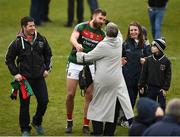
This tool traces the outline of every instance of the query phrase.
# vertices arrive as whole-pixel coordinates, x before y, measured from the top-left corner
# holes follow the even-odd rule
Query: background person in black
[[[148,97],[156,101],[158,98],[158,101],[161,107],[165,110],[166,104],[166,94],[170,87],[171,79],[171,63],[169,59],[165,56],[163,52],[166,46],[166,44],[165,40],[161,39],[155,39],[152,43],[151,52],[152,50],[152,55],[147,58],[144,64],[141,75],[139,83],[139,86],[141,90],[145,90],[143,89],[147,84],[148,89],[147,90],[147,97]]]
[[[35,23],[37,26],[41,26],[43,22],[51,22],[51,21],[48,16],[49,12],[49,8],[50,0],[31,0],[30,11],[30,15],[33,19],[34,17]]]
[[[77,2],[76,13],[77,11],[77,23],[79,23],[83,22],[84,7],[83,3],[84,5],[84,0],[72,0],[68,0],[68,11],[67,9],[68,13],[67,24],[66,22],[65,27],[72,27],[74,20],[74,11],[75,1]]]
[[[44,4],[42,6],[41,19],[43,22],[53,22],[49,19],[48,14],[49,16],[49,5],[51,0],[44,0],[42,4]]]
[[[43,0],[31,0],[30,11],[30,15],[33,19],[34,17],[35,23],[37,26],[41,26],[42,24],[41,15],[43,8],[43,2],[44,4]]]
[[[99,8],[98,0],[87,0],[90,8],[91,14],[92,15],[94,11],[98,8]]]
[[[45,113],[47,107],[48,101],[48,96],[46,83],[44,78],[47,77],[51,68],[51,57],[52,55],[51,50],[47,41],[42,35],[37,32],[35,26],[34,19],[30,17],[25,17],[21,19],[21,30],[18,34],[16,39],[11,43],[8,49],[6,57],[6,63],[11,73],[17,81],[21,81],[23,76],[27,79],[36,97],[38,105],[37,106],[37,110],[34,116],[33,117],[32,124],[35,128],[38,134],[40,135],[44,134],[44,130],[41,125],[42,123],[43,116]],[[19,120],[20,126],[22,133],[23,136],[28,136],[30,133],[31,128],[30,123],[29,106],[30,102],[30,98],[24,100],[20,91],[20,111]]]

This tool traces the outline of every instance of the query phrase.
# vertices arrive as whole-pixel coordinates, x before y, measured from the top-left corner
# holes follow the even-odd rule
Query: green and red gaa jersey
[[[87,53],[95,48],[98,43],[104,39],[105,35],[104,31],[100,29],[95,29],[90,26],[89,22],[85,22],[81,23],[77,25],[76,24],[75,31],[76,29],[79,33],[80,31],[80,35],[77,41],[78,41],[78,43],[82,44],[84,50],[82,51],[86,53]],[[78,63],[77,63],[76,56],[76,52],[77,52],[75,48],[73,47],[69,56],[68,61],[73,63],[80,64]]]

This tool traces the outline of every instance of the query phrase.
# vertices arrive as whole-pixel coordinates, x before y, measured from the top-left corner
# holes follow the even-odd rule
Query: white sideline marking
[[[53,55],[52,58],[68,58],[68,56],[55,55]],[[5,59],[5,55],[0,54],[0,57],[4,57]]]
[[[52,58],[68,58],[68,56],[57,55],[53,55]],[[172,56],[171,57],[167,57],[171,60],[179,60],[180,58],[178,57],[179,58]],[[0,57],[4,57],[5,59],[5,55],[0,54]]]

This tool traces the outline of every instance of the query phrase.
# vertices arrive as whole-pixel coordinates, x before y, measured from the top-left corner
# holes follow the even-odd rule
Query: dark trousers
[[[138,93],[138,87],[136,86],[133,87],[127,86],[130,99],[132,107],[133,108],[134,108],[136,101]]]
[[[98,5],[98,1],[96,0],[88,0],[88,2],[91,12],[92,15],[93,13],[99,6]]]
[[[105,123],[97,121],[92,121],[93,131],[93,135],[96,136],[103,136],[101,135],[106,136],[114,136],[114,133],[116,129],[117,121],[119,115],[120,107],[121,107],[118,98],[116,102],[115,116],[114,121],[113,123],[109,122],[105,122]]]
[[[42,21],[46,21],[50,18],[48,18],[49,8],[50,0],[43,0],[42,10],[41,15],[41,16]]]
[[[37,100],[37,109],[32,121],[35,125],[41,125],[43,116],[45,113],[47,107],[48,101],[48,96],[46,83],[44,78],[39,78],[41,79],[28,79],[29,84],[30,84],[35,96]],[[30,131],[31,127],[29,125],[30,121],[29,106],[30,102],[30,98],[29,98],[25,100],[22,99],[22,95],[20,91],[20,111],[19,120],[21,131]]]
[[[43,0],[31,0],[30,12],[30,16],[33,18],[34,18],[36,26],[37,25],[41,25],[41,14],[42,10]]]
[[[67,23],[70,25],[74,24],[73,23],[74,17],[74,6],[75,2],[74,4],[75,0],[68,0],[68,19]],[[79,23],[83,21],[83,15],[84,11],[83,4],[83,0],[77,0],[77,8],[76,8],[78,23]]]
[[[158,102],[163,110],[165,110],[166,104],[166,99],[164,95],[163,97],[163,93],[159,90],[162,88],[157,87],[149,86],[147,92],[147,97],[148,97],[155,101],[159,101]]]

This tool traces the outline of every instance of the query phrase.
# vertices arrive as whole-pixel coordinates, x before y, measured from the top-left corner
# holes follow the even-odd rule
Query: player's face
[[[34,22],[28,22],[27,26],[23,26],[23,28],[24,34],[29,35],[34,35],[36,28]]]
[[[101,28],[105,22],[106,16],[104,16],[100,13],[95,15],[94,14],[93,19],[94,19],[93,24],[95,28]]]
[[[134,39],[138,39],[139,33],[140,35],[139,28],[136,26],[130,26],[129,31],[130,37]]]

